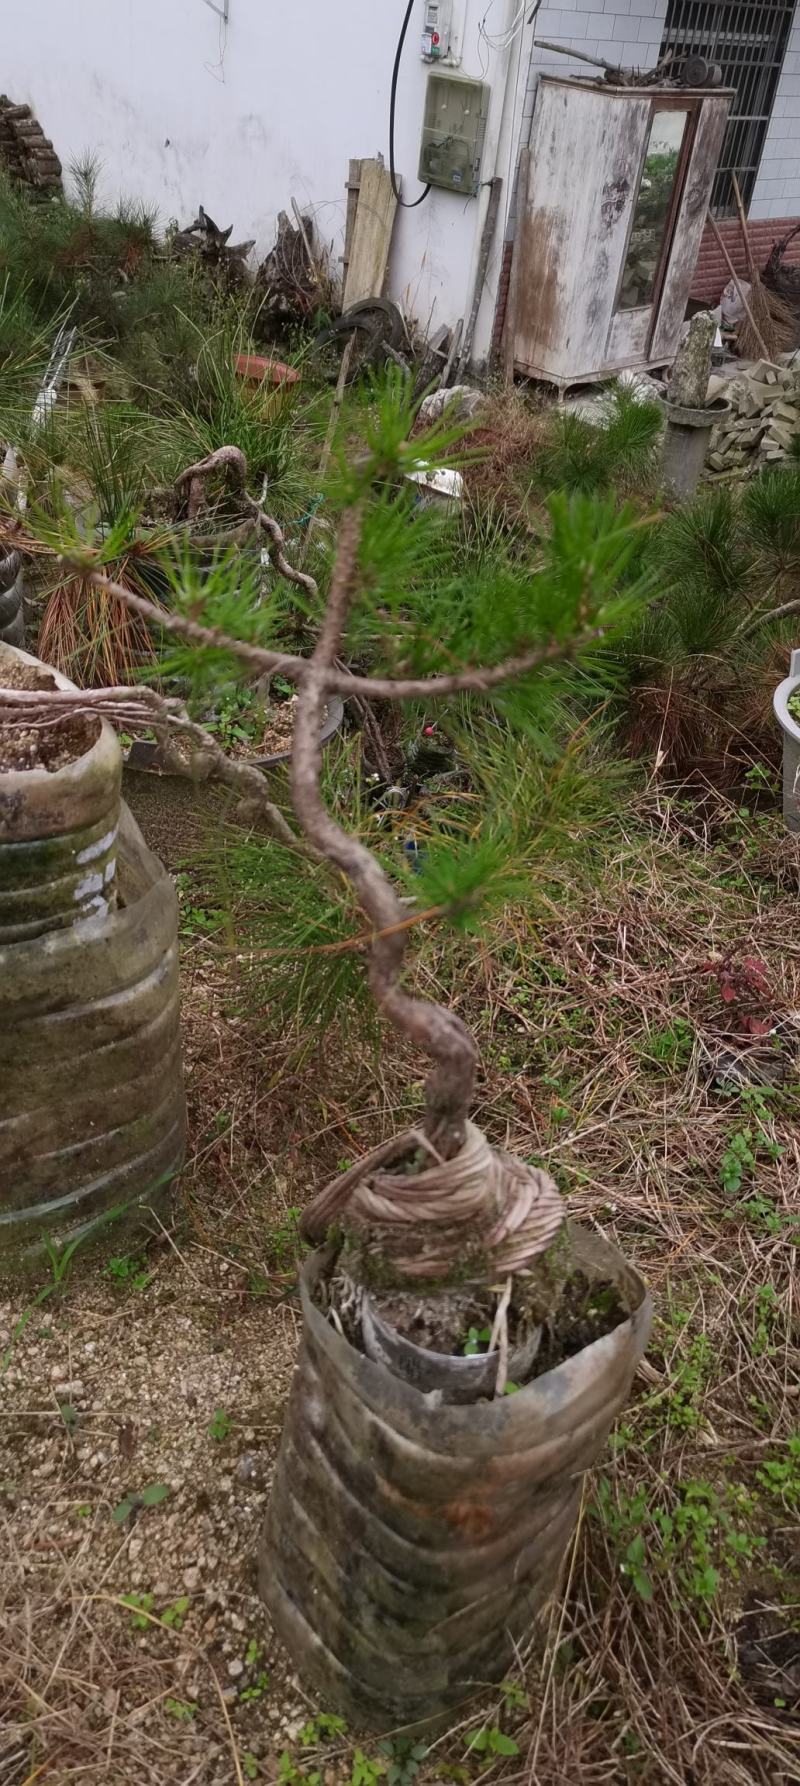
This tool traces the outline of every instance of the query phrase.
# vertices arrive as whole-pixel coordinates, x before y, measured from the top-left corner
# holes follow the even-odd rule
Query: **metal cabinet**
[[[670,363],[677,348],[731,98],[730,91],[622,87],[542,76],[537,98],[530,150],[521,157],[517,235],[514,253],[510,315],[514,364],[520,372],[564,385],[602,377],[627,367],[653,367]]]

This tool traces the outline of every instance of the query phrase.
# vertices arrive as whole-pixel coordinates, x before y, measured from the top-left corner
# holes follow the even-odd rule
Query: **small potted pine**
[[[292,877],[308,872],[323,906],[348,883],[360,910],[353,945],[365,952],[369,997],[390,1029],[431,1063],[419,1108],[407,1123],[311,1197],[303,1220],[312,1251],[301,1273],[303,1335],[259,1554],[261,1593],[309,1691],[326,1698],[355,1725],[410,1730],[449,1716],[471,1693],[506,1674],[557,1574],[576,1519],[582,1484],[624,1402],[649,1333],[650,1303],[643,1281],[612,1244],[568,1221],[561,1194],[546,1171],[499,1146],[474,1118],[478,1048],[465,1018],[455,956],[448,1003],[420,994],[411,979],[405,953],[415,926],[434,915],[469,933],[492,896],[501,908],[519,882],[514,853],[535,873],[538,843],[526,832],[524,761],[547,735],[557,745],[570,663],[602,673],[599,653],[650,591],[631,575],[641,520],[609,499],[552,498],[548,531],[535,569],[509,554],[462,578],[442,551],[441,519],[425,510],[410,523],[403,474],[420,458],[412,408],[396,378],[371,414],[368,451],[330,493],[341,514],[335,558],[313,648],[303,655],[236,638],[242,617],[235,588],[204,625],[190,600],[165,623],[184,639],[187,675],[194,661],[200,690],[208,660],[285,677],[297,689],[290,776],[294,828],[275,810],[268,817],[282,848],[262,851],[290,900]],[[408,866],[399,838],[371,849],[364,828],[347,828],[323,788],[321,732],[328,701],[346,694],[363,703],[442,710],[469,732],[481,726],[494,765],[507,747],[513,771],[482,816],[429,825],[425,850]],[[452,461],[454,435],[442,426],[424,440],[426,462]]]
[[[198,604],[212,612],[235,573],[238,586],[238,613],[260,634],[273,618],[279,623],[279,591],[286,586],[298,590],[305,601],[318,599],[316,579],[288,561],[281,527],[247,491],[248,461],[239,448],[223,445],[181,472],[175,483],[176,512],[180,519],[175,541],[183,547],[171,564],[169,581],[175,591],[194,584]],[[167,749],[164,739],[133,739],[126,756],[126,791],[146,831],[152,826],[171,868],[236,809],[199,765],[173,747]],[[265,772],[289,761],[295,706],[286,678],[259,677],[256,671],[246,683],[211,679],[204,692],[203,721],[229,755]],[[345,708],[340,695],[330,695],[321,722],[321,743],[326,744],[341,727]],[[165,625],[165,612],[140,601],[135,611],[156,631]],[[212,496],[220,485],[233,509],[221,523]]]

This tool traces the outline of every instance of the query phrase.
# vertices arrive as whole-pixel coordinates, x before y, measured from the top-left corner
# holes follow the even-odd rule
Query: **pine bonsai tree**
[[[457,839],[441,824],[417,868],[411,910],[392,873],[392,860],[342,822],[322,793],[320,733],[327,701],[338,694],[368,713],[377,705],[450,703],[502,740],[513,733],[530,751],[558,753],[567,669],[591,687],[608,642],[642,605],[650,585],[631,573],[641,521],[610,499],[553,497],[547,534],[529,565],[512,551],[460,558],[437,516],[415,509],[406,471],[454,457],[454,436],[443,429],[410,441],[415,412],[394,378],[375,402],[365,454],[341,469],[330,495],[340,515],[327,593],[288,561],[280,526],[249,501],[277,577],[261,604],[230,553],[199,578],[188,557],[164,563],[176,604],[165,612],[106,574],[119,548],[113,528],[98,546],[62,531],[60,547],[69,567],[172,636],[169,668],[188,678],[199,701],[233,671],[288,680],[297,690],[290,782],[291,815],[279,810],[257,768],[230,757],[178,700],[147,688],[0,694],[3,723],[52,724],[78,707],[105,714],[128,732],[154,728],[173,766],[195,776],[214,772],[240,793],[246,817],[266,832],[290,903],[293,859],[329,905],[347,884],[359,912],[370,995],[381,1017],[430,1060],[420,1120],[339,1175],[305,1210],[306,1234],[329,1244],[303,1271],[305,1340],[288,1414],[261,1559],[262,1589],[279,1630],[310,1678],[350,1717],[383,1725],[408,1724],[458,1702],[471,1685],[501,1675],[551,1584],[577,1509],[577,1484],[624,1399],[650,1319],[644,1287],[611,1247],[569,1236],[561,1197],[547,1174],[494,1148],[470,1120],[478,1048],[459,1012],[405,985],[406,949],[418,914],[471,922],[482,899],[506,900],[518,874],[520,764],[487,808],[480,834]],[[535,1383],[530,1368],[571,1269],[572,1250],[586,1291],[575,1358]],[[604,1341],[600,1348],[585,1343],[587,1309]],[[504,1401],[512,1356],[522,1392]],[[411,1310],[424,1329],[421,1347],[408,1342]],[[296,648],[298,607],[311,643]],[[173,748],[178,735],[191,742],[190,762]],[[213,473],[214,455],[186,475]],[[605,1285],[596,1308],[590,1297],[597,1276]]]
[[[144,688],[86,691],[81,698],[131,731],[156,726],[164,740],[187,732],[196,749],[191,774],[216,774],[245,796],[249,817],[261,816],[282,846],[325,864],[328,889],[347,876],[371,935],[367,973],[370,993],[383,1017],[429,1057],[424,1116],[413,1150],[416,1167],[450,1161],[465,1148],[477,1063],[477,1047],[462,1018],[449,1008],[411,995],[402,982],[410,929],[408,908],[378,856],[336,820],[321,796],[319,737],[328,697],[338,695],[369,709],[374,704],[468,702],[473,712],[484,706],[499,726],[512,725],[540,749],[563,689],[564,666],[578,666],[590,677],[608,640],[628,625],[649,591],[648,580],[628,575],[642,522],[610,498],[554,496],[550,502],[550,532],[529,565],[503,553],[461,567],[439,515],[413,510],[413,490],[403,475],[420,464],[452,463],[459,433],[442,425],[412,441],[414,413],[403,379],[391,377],[375,397],[365,452],[355,464],[341,465],[330,492],[341,516],[327,595],[323,600],[313,577],[289,564],[278,524],[247,498],[278,575],[270,595],[257,603],[252,581],[231,553],[200,573],[186,555],[160,560],[175,606],[165,610],[107,575],[131,520],[127,516],[90,547],[69,522],[39,524],[40,541],[60,550],[68,570],[121,602],[134,616],[171,634],[173,648],[164,668],[188,680],[198,701],[231,673],[288,678],[298,689],[290,783],[294,824],[270,800],[259,772],[228,756],[178,701]],[[486,898],[504,899],[516,873],[508,814],[495,814],[476,845],[434,835],[414,888],[423,907],[462,917]],[[282,649],[289,591],[316,637],[312,650]],[[234,460],[242,483],[248,467],[236,448],[224,448],[183,475],[200,480]],[[314,1233],[338,1206],[338,1191],[310,1217]],[[381,1149],[381,1162],[405,1157],[409,1143],[405,1136]],[[358,1251],[367,1276],[375,1236]],[[172,751],[172,767],[186,773],[187,762]],[[368,674],[347,666],[369,663]]]

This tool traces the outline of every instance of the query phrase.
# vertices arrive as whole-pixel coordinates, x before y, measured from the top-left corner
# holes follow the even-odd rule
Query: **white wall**
[[[753,219],[787,218],[800,215],[800,6],[798,6],[790,35],[749,213]]]
[[[388,154],[388,105],[393,54],[405,7],[404,0],[231,0],[228,28],[203,0],[72,0],[27,0],[7,20],[3,34],[2,87],[16,102],[29,102],[65,165],[89,149],[102,159],[102,196],[112,200],[123,192],[157,205],[163,221],[191,222],[200,202],[220,226],[232,223],[234,241],[256,236],[259,254],[273,243],[277,211],[289,208],[290,197],[315,211],[320,237],[341,249],[348,157]],[[388,288],[421,324],[452,322],[466,311],[483,201],[434,190],[420,207],[397,215]],[[417,0],[405,45],[398,96],[396,158],[407,198],[421,190],[416,175],[427,69],[418,52],[423,0]],[[456,9],[468,8],[462,72],[491,79],[492,97],[483,178],[491,175],[504,96],[506,57],[479,44],[478,23],[487,5],[455,0]],[[500,33],[509,14],[509,0],[495,0],[493,29]],[[483,352],[492,320],[486,305],[475,349]]]

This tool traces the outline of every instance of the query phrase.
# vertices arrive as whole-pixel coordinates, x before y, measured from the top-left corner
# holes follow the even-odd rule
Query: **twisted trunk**
[[[376,932],[369,958],[369,986],[377,1004],[393,1025],[432,1058],[434,1066],[426,1082],[426,1134],[440,1156],[450,1159],[463,1146],[466,1120],[472,1098],[477,1057],[476,1044],[462,1020],[449,1009],[407,994],[399,984],[406,948],[406,913],[385,872],[367,847],[340,827],[323,802],[320,791],[321,750],[319,738],[332,668],[341,651],[362,526],[362,509],[355,506],[343,519],[327,608],[317,645],[300,682],[291,771],[292,804],[307,841],[349,878]]]

